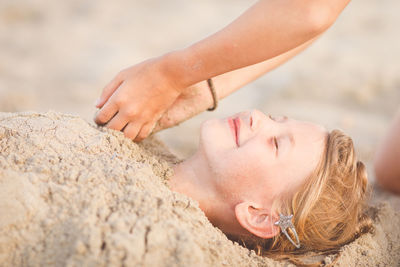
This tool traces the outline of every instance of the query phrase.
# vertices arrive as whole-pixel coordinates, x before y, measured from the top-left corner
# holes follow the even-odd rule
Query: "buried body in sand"
[[[332,264],[339,266],[396,266],[400,259],[400,216],[387,205],[364,208],[364,199],[368,192],[364,165],[356,160],[351,139],[339,131],[328,132],[322,127],[281,117],[269,117],[257,111],[244,112],[227,119],[208,121],[202,125],[199,149],[193,157],[181,162],[166,150],[163,144],[152,138],[138,145],[114,131],[94,127],[78,117],[54,113],[0,113],[0,266],[11,266],[289,266],[293,262]],[[292,221],[300,242],[300,248],[296,248],[297,240],[289,228],[287,237],[275,223],[281,215],[293,215]],[[246,244],[246,248],[228,239],[225,234],[242,244]]]

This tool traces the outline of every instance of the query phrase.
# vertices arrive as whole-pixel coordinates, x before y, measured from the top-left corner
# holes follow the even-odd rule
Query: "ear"
[[[249,202],[243,202],[235,205],[235,214],[238,221],[243,228],[255,235],[262,238],[266,239],[271,238],[277,235],[280,231],[279,227],[274,225],[274,223],[279,220],[276,215],[271,214],[269,210],[260,208],[262,207],[257,208],[256,204]]]

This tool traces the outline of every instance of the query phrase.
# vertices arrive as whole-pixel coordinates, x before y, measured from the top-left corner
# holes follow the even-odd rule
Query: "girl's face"
[[[238,113],[230,118],[210,120],[203,123],[201,130],[199,152],[203,154],[207,161],[211,173],[210,178],[219,194],[233,204],[242,201],[261,201],[265,204],[271,204],[274,198],[284,192],[295,190],[317,166],[325,147],[327,132],[324,128],[316,124],[289,119],[285,117],[278,117],[268,116],[257,110]]]

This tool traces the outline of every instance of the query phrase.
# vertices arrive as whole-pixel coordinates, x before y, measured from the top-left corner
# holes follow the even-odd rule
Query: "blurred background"
[[[232,0],[205,0],[197,1],[175,0],[145,0],[86,1],[78,0],[59,1],[47,0],[1,0],[0,5],[0,110],[9,112],[30,110],[39,111],[53,110],[78,115],[91,122],[95,111],[94,104],[102,89],[118,71],[148,58],[158,56],[166,52],[185,47],[213,33],[226,25],[252,5],[256,1]],[[180,157],[188,157],[197,147],[200,123],[208,118],[223,117],[248,109],[256,108],[270,114],[281,115],[321,123],[330,129],[339,128],[352,136],[362,159],[366,162],[370,171],[373,153],[400,104],[400,36],[399,32],[400,18],[400,0],[353,0],[333,26],[310,48],[286,64],[223,100],[216,112],[206,112],[174,128],[164,131],[158,135]]]

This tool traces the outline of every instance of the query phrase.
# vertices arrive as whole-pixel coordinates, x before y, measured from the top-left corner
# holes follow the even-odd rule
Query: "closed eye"
[[[274,121],[279,122],[285,122],[289,119],[288,118],[287,116],[275,116],[269,115],[269,118]]]
[[[279,147],[278,142],[276,137],[274,135],[273,139],[276,150],[276,154],[278,151]]]

